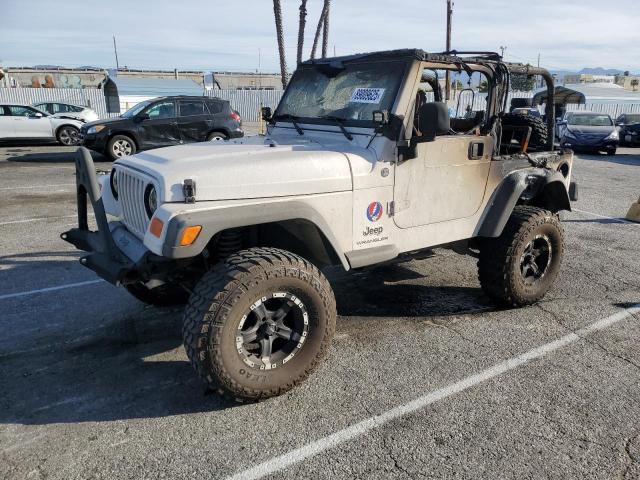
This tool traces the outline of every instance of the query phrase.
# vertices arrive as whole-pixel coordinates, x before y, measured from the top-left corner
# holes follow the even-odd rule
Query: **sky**
[[[144,0],[0,0],[0,66],[58,65],[71,67],[85,65],[109,68],[115,67],[112,35],[116,35],[120,67],[149,69],[192,69],[206,71],[252,71],[275,72],[279,70],[272,0],[186,0],[178,1]],[[578,70],[584,67],[601,67],[640,72],[640,0],[619,0],[607,2],[598,0],[454,0],[452,43],[454,49],[499,51],[505,45],[506,60],[535,64],[540,53],[542,67],[557,70]],[[328,49],[338,55],[396,48],[419,48],[433,52],[444,51],[445,41],[446,0],[332,0]],[[299,0],[282,0],[285,30],[285,42],[289,71],[295,66]],[[309,0],[305,41],[305,59],[309,54],[323,0]]]

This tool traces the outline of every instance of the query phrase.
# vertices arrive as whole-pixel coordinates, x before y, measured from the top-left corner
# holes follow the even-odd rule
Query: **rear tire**
[[[212,132],[207,136],[206,141],[222,141],[227,140],[228,137],[224,134],[220,132]]]
[[[113,160],[126,156],[135,154],[137,149],[134,141],[129,137],[125,135],[116,135],[111,138],[107,144],[106,152],[107,156]]]
[[[140,301],[147,304],[161,307],[186,304],[189,298],[189,293],[180,286],[171,284],[165,284],[152,289],[147,288],[144,284],[140,283],[131,284],[125,285],[126,290],[133,296]]]
[[[282,394],[303,381],[317,366],[327,351],[335,330],[336,312],[335,298],[327,279],[314,265],[293,253],[274,248],[253,248],[235,253],[204,275],[193,291],[184,313],[183,336],[186,352],[195,370],[208,388],[237,401],[255,401]]]
[[[516,206],[500,237],[482,239],[480,243],[480,255],[478,263],[479,281],[485,294],[500,304],[516,307],[533,304],[543,298],[558,276],[564,253],[564,233],[558,217],[550,211],[535,207],[525,206]]]

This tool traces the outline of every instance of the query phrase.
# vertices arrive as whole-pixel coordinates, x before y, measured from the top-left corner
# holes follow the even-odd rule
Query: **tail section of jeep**
[[[185,304],[183,333],[185,349],[198,375],[208,387],[237,400],[258,400],[283,393],[308,377],[327,351],[335,328],[336,306],[332,289],[321,269],[336,264],[348,270],[424,256],[429,248],[446,247],[478,258],[480,286],[495,302],[512,306],[528,305],[541,299],[558,276],[565,247],[558,211],[570,209],[571,152],[554,148],[553,81],[547,70],[502,62],[497,53],[459,53],[431,54],[418,50],[398,50],[307,61],[296,70],[277,109],[262,112],[269,124],[267,134],[228,141],[168,147],[118,159],[109,176],[97,177],[89,153],[81,148],[76,156],[79,226],[62,234],[62,238],[88,253],[80,262],[114,285],[122,286],[141,301],[154,305]],[[545,116],[508,114],[507,99],[512,75],[538,75],[547,83]],[[445,104],[442,80],[448,72],[459,78],[465,88]],[[88,198],[94,211],[98,229],[88,230]]]

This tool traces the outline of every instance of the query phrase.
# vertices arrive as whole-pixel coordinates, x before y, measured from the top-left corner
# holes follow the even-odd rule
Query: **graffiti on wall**
[[[73,89],[92,88],[100,88],[104,80],[105,76],[97,72],[67,73],[45,72],[21,72],[11,71],[9,73],[13,81],[20,87],[33,88],[69,88]]]

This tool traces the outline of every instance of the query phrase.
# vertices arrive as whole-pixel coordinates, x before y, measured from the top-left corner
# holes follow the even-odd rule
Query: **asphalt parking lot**
[[[574,212],[563,214],[568,250],[559,282],[541,304],[517,310],[495,309],[480,292],[474,259],[438,250],[434,258],[352,275],[332,274],[339,315],[336,336],[328,360],[305,384],[284,395],[258,404],[238,405],[204,393],[188,362],[180,339],[181,310],[148,308],[121,290],[101,281],[77,262],[79,255],[58,236],[75,223],[74,169],[70,147],[1,147],[0,160],[0,479],[32,479],[247,478],[462,478],[640,478],[640,225],[621,220],[640,193],[640,150],[622,149],[614,157],[582,155],[575,161],[574,176],[581,185]],[[108,171],[111,162],[96,156],[96,168]]]

